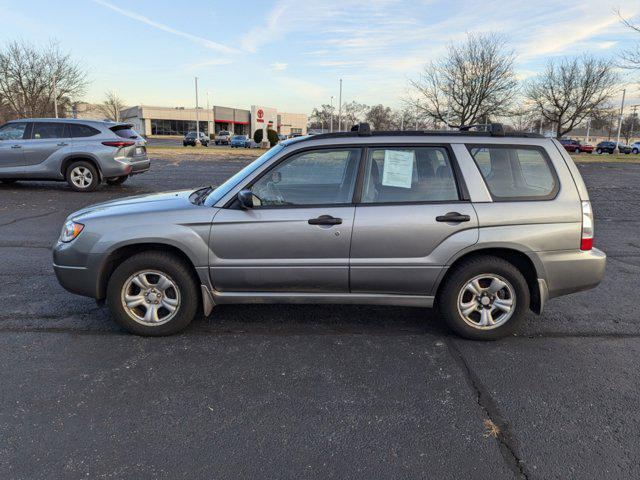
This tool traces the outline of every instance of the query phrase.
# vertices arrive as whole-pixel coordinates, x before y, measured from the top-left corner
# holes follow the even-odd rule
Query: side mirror
[[[237,193],[237,198],[242,209],[250,209],[254,207],[253,198],[253,193],[248,189],[244,189]]]

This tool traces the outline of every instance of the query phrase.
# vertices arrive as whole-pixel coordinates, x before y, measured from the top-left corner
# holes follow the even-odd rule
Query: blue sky
[[[485,0],[472,1],[316,0],[195,1],[69,0],[61,2],[38,0],[23,2],[0,0],[0,42],[18,38],[42,45],[53,39],[89,69],[91,83],[84,100],[101,101],[106,90],[115,90],[131,105],[193,106],[193,76],[200,77],[201,105],[205,105],[207,91],[212,104],[242,107],[258,104],[273,106],[280,110],[309,113],[313,106],[328,102],[332,94],[337,104],[338,78],[344,78],[343,100],[398,106],[408,90],[408,78],[416,78],[425,63],[443,53],[447,43],[462,40],[467,32],[501,32],[518,55],[517,72],[522,79],[537,73],[551,57],[587,53],[612,58],[640,36],[625,29],[613,12],[617,9],[640,20],[640,0],[495,1]],[[637,86],[630,86],[631,97],[638,97]]]

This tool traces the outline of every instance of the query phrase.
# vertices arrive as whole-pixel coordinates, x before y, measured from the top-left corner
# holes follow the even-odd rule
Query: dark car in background
[[[185,136],[183,140],[183,146],[196,146],[198,142],[203,146],[207,147],[210,140],[207,134],[203,132],[196,133],[198,132],[188,132]]]
[[[250,148],[250,139],[245,135],[235,135],[232,139],[230,144],[232,148]]]
[[[610,141],[604,141],[597,144],[596,149],[596,153],[601,154],[606,153],[613,154],[616,147],[616,142]],[[632,150],[631,147],[622,143],[619,143],[619,153],[630,154]]]
[[[559,140],[560,142],[568,152],[575,153],[591,153],[595,148],[591,145],[583,145],[580,141],[576,140],[568,139]]]

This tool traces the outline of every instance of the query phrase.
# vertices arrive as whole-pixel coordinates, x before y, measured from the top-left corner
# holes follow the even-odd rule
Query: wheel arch
[[[192,259],[182,250],[174,245],[166,243],[152,242],[146,242],[144,243],[135,243],[123,245],[111,251],[103,262],[99,271],[97,288],[98,300],[103,300],[106,296],[107,285],[110,277],[117,267],[127,259],[139,253],[150,251],[159,251],[172,254],[178,257],[187,265],[191,272],[199,292],[202,283]]]
[[[78,153],[76,154],[72,154],[67,156],[62,160],[60,168],[60,173],[62,177],[66,179],[66,172],[68,168],[73,162],[78,161],[85,161],[93,165],[98,173],[99,179],[101,182],[104,178],[104,177],[98,161],[96,158],[89,154],[83,153]]]
[[[543,278],[540,271],[541,267],[537,267],[532,258],[523,251],[509,246],[488,246],[490,247],[477,248],[467,251],[461,252],[449,262],[449,266],[439,280],[435,295],[436,300],[446,277],[459,265],[466,260],[483,256],[494,256],[502,259],[512,264],[521,272],[525,279],[529,288],[530,296],[530,309],[536,313],[540,314],[544,305],[544,297],[545,293],[541,291],[540,284],[538,279]]]

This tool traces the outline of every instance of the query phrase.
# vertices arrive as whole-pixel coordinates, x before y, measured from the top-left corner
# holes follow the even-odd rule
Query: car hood
[[[121,215],[140,213],[148,213],[164,211],[178,210],[188,208],[196,208],[198,207],[190,202],[189,197],[195,190],[189,189],[134,196],[91,205],[73,213],[68,218],[79,221],[106,216]]]

